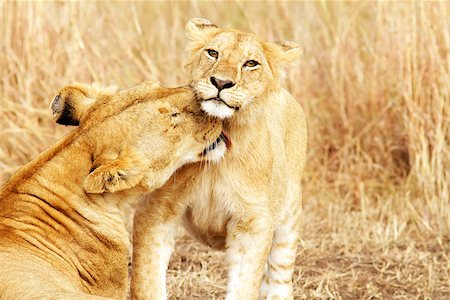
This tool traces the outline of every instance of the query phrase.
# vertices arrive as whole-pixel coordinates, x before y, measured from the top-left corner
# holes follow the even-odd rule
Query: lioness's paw
[[[129,182],[128,177],[126,171],[121,169],[117,162],[114,162],[111,164],[99,167],[89,174],[85,180],[84,185],[85,191],[88,193],[93,193],[114,192],[131,188],[132,186],[132,182]]]
[[[87,193],[93,193],[116,192],[126,190],[134,187],[143,179],[148,168],[146,160],[136,153],[129,150],[124,150],[118,158],[102,164],[96,167],[93,167],[90,173],[86,178],[84,182],[84,188]]]

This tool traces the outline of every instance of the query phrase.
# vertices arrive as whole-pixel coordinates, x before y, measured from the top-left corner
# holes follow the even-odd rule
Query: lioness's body
[[[120,209],[122,203],[160,186],[166,181],[176,168],[188,162],[201,160],[200,155],[210,139],[214,140],[220,133],[220,122],[205,119],[196,107],[193,92],[186,88],[168,89],[146,83],[132,89],[115,94],[84,86],[69,87],[62,90],[51,106],[60,124],[81,124],[63,139],[15,173],[0,192],[0,299],[95,299],[99,296],[117,299],[125,299],[128,280],[128,253],[129,240]]]
[[[278,75],[279,68],[297,57],[301,51],[294,43],[279,44],[263,42],[252,34],[233,30],[223,30],[203,19],[193,19],[186,25],[186,32],[191,44],[192,53],[187,65],[191,84],[201,100],[202,109],[208,114],[224,119],[224,127],[231,137],[233,146],[218,164],[195,165],[182,168],[160,189],[150,195],[146,201],[141,203],[135,216],[133,263],[131,294],[136,299],[166,299],[165,280],[165,271],[174,242],[174,232],[180,222],[197,238],[214,248],[225,248],[228,267],[227,300],[280,299],[293,299],[292,274],[295,260],[301,207],[301,179],[306,157],[307,133],[305,116],[301,107],[289,93],[281,87]]]
[[[86,293],[120,299],[124,299],[127,279],[127,260],[128,238],[118,206],[118,199],[114,193],[107,197],[86,194],[83,188],[83,182],[92,167],[91,154],[87,147],[73,140],[76,131],[64,139],[59,145],[45,152],[19,171],[4,188],[0,196],[0,263],[2,272],[0,274],[0,299],[36,299],[61,298],[84,299]]]

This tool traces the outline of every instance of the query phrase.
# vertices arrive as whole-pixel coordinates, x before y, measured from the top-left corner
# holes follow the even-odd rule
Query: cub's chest
[[[187,196],[193,208],[198,206],[200,208],[212,213],[216,207],[220,207],[224,206],[238,196],[239,188],[239,181],[236,175],[222,167],[221,169],[219,165],[214,167],[206,168],[194,181],[191,187],[190,192]]]
[[[219,233],[224,232],[227,223],[239,194],[239,185],[234,178],[227,177],[223,170],[219,170],[220,165],[206,167],[193,181],[183,196],[189,205],[186,214],[188,221],[198,230],[204,232],[214,232]]]
[[[220,166],[220,164],[215,167],[212,167],[195,178],[184,196],[190,210],[190,219],[192,223],[204,230],[210,229],[221,231],[226,225],[230,218],[242,213],[243,207],[249,205],[253,202],[264,198],[268,195],[269,183],[269,178],[255,175],[256,173],[248,172],[248,174],[240,172],[228,166]],[[249,180],[249,176],[257,176],[254,180]]]

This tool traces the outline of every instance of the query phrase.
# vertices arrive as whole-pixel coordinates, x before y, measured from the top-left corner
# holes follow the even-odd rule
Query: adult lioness
[[[134,88],[117,93],[87,86],[79,85],[70,86],[62,89],[52,103],[53,113],[58,123],[80,125],[56,144],[15,173],[0,192],[0,299],[102,299],[106,297],[122,299],[126,296],[128,268],[127,263],[128,238],[119,207],[120,202],[161,186],[178,167],[188,162],[197,161],[224,154],[216,146],[223,144],[221,134],[221,122],[204,116],[190,88],[169,89],[145,83]]]
[[[281,88],[279,80],[279,68],[300,56],[301,49],[294,43],[270,43],[261,41],[255,35],[234,30],[223,30],[203,19],[192,19],[185,27],[192,51],[187,67],[191,83],[200,98],[203,110],[211,115],[226,119],[223,124],[233,140],[233,147],[218,164],[209,164],[204,167],[190,166],[177,171],[173,178],[138,207],[134,223],[134,246],[131,296],[136,299],[161,299],[166,297],[165,284],[165,271],[174,242],[173,235],[177,223],[181,221],[194,236],[213,247],[226,248],[228,267],[227,299],[254,299],[258,297],[270,299],[288,299],[293,297],[292,280],[293,265],[295,259],[301,203],[301,179],[304,166],[307,140],[307,132],[304,114],[300,106],[287,91]],[[261,280],[265,271],[265,278],[261,287]]]

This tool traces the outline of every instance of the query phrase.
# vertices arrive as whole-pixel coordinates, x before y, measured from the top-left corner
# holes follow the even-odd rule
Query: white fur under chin
[[[227,150],[225,142],[221,141],[216,147],[214,150],[209,151],[206,155],[206,157],[208,161],[216,163],[220,161],[224,156]]]
[[[235,110],[222,103],[218,101],[213,100],[210,100],[206,101],[202,101],[201,106],[202,110],[208,114],[209,115],[220,118],[221,119],[229,118],[234,114]]]

